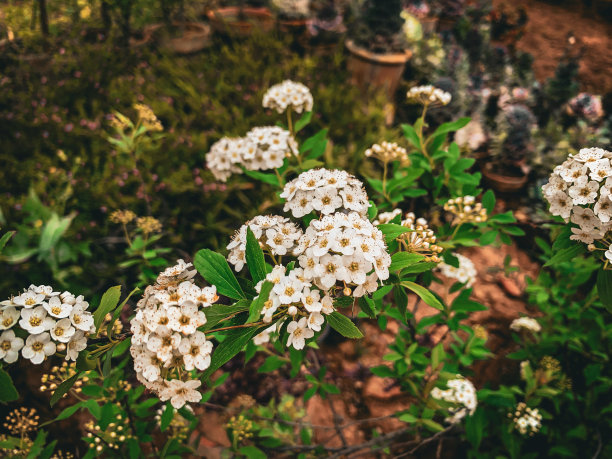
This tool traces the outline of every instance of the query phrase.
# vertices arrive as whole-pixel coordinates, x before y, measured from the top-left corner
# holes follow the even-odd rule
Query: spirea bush
[[[327,129],[301,139],[312,118],[313,100],[301,85],[288,81],[271,88],[262,103],[284,117],[276,126],[255,127],[240,138],[221,138],[206,155],[207,166],[219,181],[249,180],[274,191],[263,196],[253,187],[253,198],[265,202],[266,213],[233,221],[234,236],[225,240],[225,249],[197,248],[191,262],[180,259],[168,268],[160,250],[148,248],[161,226],[154,218],[138,221],[138,233],[127,229],[137,216],[126,209],[113,214],[113,222],[123,227],[127,243],[126,266],[141,268],[143,290],[113,286],[93,303],[92,313],[82,297],[33,286],[1,303],[0,396],[5,403],[19,398],[10,376],[19,354],[35,363],[62,358],[73,361],[44,375],[40,391],[51,392],[51,406],[63,399],[58,423],[85,409],[93,421],[86,424],[87,457],[180,457],[194,451],[199,404],[207,404],[231,413],[225,426],[231,444],[226,454],[237,457],[263,457],[287,454],[302,457],[371,453],[412,454],[451,437],[466,447],[469,457],[482,457],[483,451],[528,458],[554,438],[554,454],[570,455],[579,448],[564,438],[562,425],[555,418],[564,412],[584,412],[585,429],[573,434],[584,445],[603,439],[610,428],[591,407],[610,409],[602,380],[609,381],[608,334],[590,334],[589,327],[602,331],[606,322],[599,314],[612,306],[612,282],[606,262],[585,258],[573,268],[567,265],[584,247],[575,242],[576,225],[585,224],[587,209],[599,217],[605,211],[590,209],[606,197],[600,189],[608,170],[596,164],[606,153],[581,154],[567,179],[560,173],[545,190],[546,196],[567,190],[573,206],[558,205],[572,225],[563,225],[552,246],[539,240],[549,266],[528,288],[540,313],[516,319],[509,327],[517,345],[510,357],[521,361],[513,386],[476,383],[472,364],[491,357],[484,327],[469,325],[473,313],[487,309],[470,296],[478,286],[474,264],[462,252],[463,248],[511,242],[511,236],[523,235],[510,212],[496,213],[494,193],[480,189],[480,173],[470,171],[475,160],[461,157],[459,148],[446,137],[470,122],[464,118],[430,130],[425,121],[426,111],[449,103],[451,95],[431,86],[412,89],[407,96],[423,110],[414,125],[402,125],[405,139],[378,142],[362,153],[370,173],[361,177],[325,164]],[[303,413],[304,404],[317,394],[335,412],[333,396],[341,392],[321,356],[327,333],[339,339],[363,339],[370,325],[386,331],[392,321],[397,324],[382,363],[367,370],[377,377],[388,378],[410,402],[391,414],[402,426],[349,445],[344,436],[347,425],[335,418],[333,429],[341,446],[317,443]],[[244,394],[226,407],[211,401],[242,360],[257,365],[260,373],[285,368],[290,379],[301,378],[307,385],[297,399],[290,395],[266,405]],[[154,147],[162,127],[153,112],[141,107],[137,123],[117,113],[113,141],[118,150],[128,153]],[[43,430],[19,419],[0,445],[6,451],[50,457],[55,449]],[[580,374],[563,359],[565,351],[579,357],[585,380],[573,382],[569,375]],[[577,339],[564,349],[558,328],[574,327]],[[0,240],[1,250],[13,235],[7,232]],[[457,282],[443,284],[440,275]],[[368,417],[354,422],[376,422]]]

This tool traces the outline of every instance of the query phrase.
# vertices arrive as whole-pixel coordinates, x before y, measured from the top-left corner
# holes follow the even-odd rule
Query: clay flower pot
[[[525,188],[528,179],[528,175],[524,174],[520,176],[516,176],[504,175],[493,171],[493,163],[487,162],[482,169],[482,172],[486,182],[496,191],[504,193],[515,193]]]
[[[209,10],[206,14],[213,30],[218,33],[245,37],[251,35],[255,29],[265,32],[270,32],[274,27],[275,20],[269,9],[265,8],[248,8],[230,7],[222,8]]]
[[[346,40],[345,45],[350,54],[347,63],[348,69],[352,75],[352,79],[357,86],[364,90],[370,87],[385,88],[387,96],[390,101],[393,99],[406,65],[407,61],[411,58],[412,54],[411,50],[406,50],[402,53],[384,54],[376,54],[369,51],[354,44],[353,40]]]
[[[160,48],[175,54],[183,55],[196,53],[210,46],[211,29],[209,25],[198,22],[173,22],[172,25],[181,34],[178,36],[173,36],[166,33],[163,27],[158,27],[151,31],[157,38]]]

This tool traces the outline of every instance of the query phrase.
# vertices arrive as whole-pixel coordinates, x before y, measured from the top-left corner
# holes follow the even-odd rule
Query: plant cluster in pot
[[[157,43],[160,49],[176,54],[191,54],[202,50],[209,46],[211,42],[210,37],[211,37],[210,26],[204,23],[196,21],[190,21],[185,18],[185,7],[184,0],[160,0],[161,13],[163,20],[163,24],[155,24],[145,27],[145,32],[151,35]]]
[[[271,0],[271,5],[277,16],[277,21],[279,29],[282,32],[298,35],[304,34],[311,14],[311,4],[310,0]]]
[[[311,50],[314,54],[323,55],[335,51],[339,43],[346,32],[346,27],[344,23],[343,11],[337,4],[337,0],[311,0],[311,6],[312,16],[307,25],[307,35],[305,39],[304,47]]]
[[[405,68],[406,63],[413,53],[405,47],[401,31],[405,20],[401,17],[402,9],[402,0],[396,0],[365,0],[355,25],[351,30],[351,38],[346,40],[345,45],[349,52],[347,67],[351,74],[353,82],[364,91],[369,88],[385,88],[386,95],[389,102],[393,101],[398,86]]]
[[[536,118],[528,107],[522,104],[512,104],[505,106],[498,116],[497,133],[493,139],[490,150],[491,158],[484,164],[482,172],[485,179],[494,190],[505,193],[514,193],[524,188],[527,182],[530,169],[527,163],[528,157],[533,151],[532,132],[536,126]]]
[[[230,6],[211,9],[205,13],[213,30],[220,34],[238,37],[248,37],[256,30],[264,32],[269,32],[273,30],[275,22],[274,17],[269,8],[265,7],[265,2],[258,0],[239,0],[235,6]]]

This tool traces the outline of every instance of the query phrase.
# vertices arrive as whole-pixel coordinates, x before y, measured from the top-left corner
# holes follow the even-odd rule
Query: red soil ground
[[[544,80],[553,75],[556,66],[565,49],[568,34],[573,33],[577,40],[577,45],[583,47],[584,53],[580,65],[581,90],[602,94],[612,90],[612,24],[604,19],[594,7],[587,7],[581,1],[556,1],[512,0],[512,7],[525,7],[529,19],[523,36],[518,43],[518,48],[536,56],[534,68],[537,79]],[[493,0],[493,5],[508,4],[508,0]]]

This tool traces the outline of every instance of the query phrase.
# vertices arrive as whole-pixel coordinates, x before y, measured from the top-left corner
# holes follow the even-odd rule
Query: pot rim
[[[407,49],[402,53],[379,54],[371,52],[355,44],[352,39],[345,40],[345,45],[350,53],[363,60],[369,61],[384,65],[403,65],[412,57],[413,53],[411,50]]]

